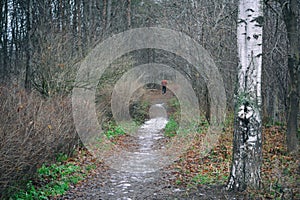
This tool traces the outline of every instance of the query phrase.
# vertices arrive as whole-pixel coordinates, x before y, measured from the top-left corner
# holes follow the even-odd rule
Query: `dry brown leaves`
[[[272,126],[263,128],[263,163],[261,171],[262,171],[262,187],[261,191],[252,194],[256,198],[264,199],[269,198],[274,199],[278,198],[287,199],[291,198],[300,199],[300,184],[299,155],[288,155],[285,139],[285,128],[281,126]],[[211,184],[216,185],[222,185],[226,184],[230,171],[230,166],[232,155],[232,141],[233,131],[232,127],[228,127],[221,136],[218,143],[207,156],[201,158],[199,150],[203,136],[199,135],[194,141],[186,153],[180,157],[180,159],[167,169],[174,171],[172,172],[176,177],[175,183],[184,186],[190,186],[195,187],[201,185],[207,185]],[[253,191],[247,191],[250,193]]]

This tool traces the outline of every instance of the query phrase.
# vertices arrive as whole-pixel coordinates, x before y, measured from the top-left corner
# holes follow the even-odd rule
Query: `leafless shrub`
[[[9,88],[4,86],[0,87],[0,113],[1,111],[0,125],[0,194],[6,195],[14,189],[18,189],[28,178],[33,177],[37,169],[42,163],[53,161],[59,153],[71,154],[79,141],[72,118],[72,107],[70,97],[59,95],[46,99],[34,92],[27,94],[24,90],[17,87],[13,88]]]

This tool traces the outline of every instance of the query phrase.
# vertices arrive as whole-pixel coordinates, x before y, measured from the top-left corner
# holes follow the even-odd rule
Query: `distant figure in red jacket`
[[[162,89],[162,94],[165,94],[166,92],[167,80],[163,80],[161,81]]]

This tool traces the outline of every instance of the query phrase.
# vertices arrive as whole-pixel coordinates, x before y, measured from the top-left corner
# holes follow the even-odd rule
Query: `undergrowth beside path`
[[[244,195],[246,199],[300,199],[300,167],[299,155],[288,155],[285,139],[285,133],[286,131],[284,126],[269,126],[263,128],[263,163],[261,171],[262,179],[262,188],[258,191],[246,191],[241,195]],[[199,151],[203,135],[199,135],[185,154],[181,156],[179,160],[169,167],[169,170],[172,170],[176,178],[173,183],[187,188],[188,191],[196,190],[201,187],[208,186],[225,185],[227,182],[229,173],[232,154],[232,148],[233,124],[227,126],[224,132],[221,136],[218,143],[207,156],[200,158]]]
[[[107,168],[102,162],[96,159],[85,149],[77,149],[79,150],[75,153],[76,157],[69,158],[63,155],[57,158],[57,162],[53,164],[44,164],[37,170],[37,174],[35,178],[31,180],[26,184],[26,188],[18,191],[9,199],[31,200],[34,199],[54,199],[64,194],[69,190],[75,187],[75,185],[81,184],[88,180],[96,174],[99,169],[106,170]]]

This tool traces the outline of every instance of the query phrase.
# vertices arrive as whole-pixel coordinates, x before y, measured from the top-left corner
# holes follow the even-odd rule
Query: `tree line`
[[[126,0],[122,1],[114,0],[48,0],[44,1],[34,0],[1,0],[0,5],[0,80],[3,84],[18,85],[25,88],[27,92],[37,91],[47,99],[56,94],[70,94],[76,74],[78,64],[97,43],[114,34],[133,28],[158,26],[184,32],[202,45],[213,57],[223,77],[227,95],[227,105],[232,112],[235,108],[235,101],[234,96],[237,87],[238,65],[239,61],[237,35],[239,3],[244,1],[233,0],[227,1],[219,0],[215,1],[205,0],[176,0],[172,1],[164,0]],[[262,8],[263,16],[259,22],[263,28],[262,46],[261,97],[261,117],[264,123],[271,123],[284,122],[287,126],[287,144],[290,152],[297,151],[299,147],[299,131],[300,59],[299,28],[300,24],[299,1],[295,0],[266,0],[260,1]],[[135,56],[141,63],[149,61],[149,58],[159,61],[168,55],[157,50],[149,49],[145,51],[146,56]],[[183,71],[195,85],[201,84],[191,67],[186,67]],[[167,60],[166,63],[176,67],[176,60]],[[207,90],[195,90],[199,93],[207,93]]]

